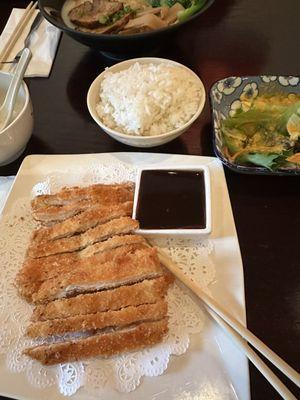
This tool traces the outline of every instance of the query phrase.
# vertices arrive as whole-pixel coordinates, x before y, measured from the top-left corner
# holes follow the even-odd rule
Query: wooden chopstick
[[[285,400],[297,400],[296,398],[280,380],[272,371],[262,360],[240,336],[222,319],[213,311],[207,306],[205,306],[207,311],[210,315],[221,327],[228,336],[232,339],[235,344],[241,351],[245,353],[248,358],[274,388],[281,396]]]
[[[26,8],[21,18],[18,23],[15,27],[12,33],[7,42],[3,47],[0,53],[0,63],[6,61],[9,54],[16,42],[18,40],[27,24],[31,18],[37,6],[37,2],[36,1],[33,5],[33,1],[31,1]]]
[[[178,279],[201,299],[207,307],[208,307],[232,328],[236,332],[262,354],[275,366],[299,387],[300,385],[300,375],[282,359],[236,319],[225,310],[211,297],[204,292],[191,278],[183,273],[173,260],[172,260],[161,250],[157,248],[159,258],[162,264],[175,275]]]

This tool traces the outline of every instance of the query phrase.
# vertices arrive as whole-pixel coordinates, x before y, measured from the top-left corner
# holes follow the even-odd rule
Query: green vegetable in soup
[[[153,7],[169,7],[169,8],[173,6],[177,3],[181,4],[185,9],[185,10],[180,11],[178,14],[178,21],[180,22],[184,22],[194,14],[201,10],[205,4],[206,4],[207,0],[148,0],[148,3]]]
[[[148,0],[149,5],[150,5],[154,8],[162,6],[161,5],[161,0]]]
[[[190,18],[193,15],[199,11],[203,8],[206,2],[206,0],[192,0],[190,6],[184,10],[179,12],[178,14],[178,18],[179,22],[183,22]]]
[[[127,14],[135,13],[135,11],[129,6],[125,6],[124,8],[110,16],[106,15],[101,17],[99,20],[99,22],[103,25],[110,25],[116,22],[121,19],[121,18]]]
[[[115,13],[111,18],[111,22],[114,23],[123,17],[124,15],[129,14],[134,12],[130,6],[125,6],[123,9]]]
[[[183,7],[187,9],[188,8],[192,5],[192,0],[161,0],[161,5],[164,6],[171,7],[175,5],[177,3],[181,4]]]
[[[99,20],[100,24],[105,25],[110,22],[110,17],[107,15],[104,15],[100,16]]]

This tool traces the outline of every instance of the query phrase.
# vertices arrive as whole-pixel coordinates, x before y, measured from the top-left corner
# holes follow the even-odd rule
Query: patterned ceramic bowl
[[[280,169],[272,171],[264,167],[252,166],[248,166],[232,163],[224,152],[224,142],[221,130],[221,121],[227,117],[233,115],[239,109],[244,109],[245,106],[244,99],[251,100],[262,94],[282,93],[286,95],[291,94],[296,94],[300,95],[300,78],[295,76],[267,76],[234,77],[230,77],[217,81],[212,87],[210,93],[210,99],[212,108],[213,122],[213,143],[215,153],[227,167],[237,172],[253,174],[276,175],[300,175],[300,168],[290,169]]]

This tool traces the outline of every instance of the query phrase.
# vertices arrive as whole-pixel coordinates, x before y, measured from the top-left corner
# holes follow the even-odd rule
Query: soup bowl
[[[114,34],[98,34],[82,32],[67,26],[62,17],[62,10],[65,0],[39,0],[38,3],[42,14],[49,22],[57,27],[77,41],[94,49],[99,50],[109,56],[117,58],[132,58],[138,56],[144,56],[149,55],[155,49],[160,46],[174,33],[204,12],[213,4],[214,0],[207,0],[203,8],[184,22],[174,24],[164,28],[142,33],[124,35]]]
[[[18,158],[25,148],[25,147],[31,136],[33,128],[33,112],[29,92],[26,83],[23,81],[18,93],[12,121],[4,130],[0,132],[0,166],[8,164]],[[0,105],[4,101],[5,95],[13,75],[9,73],[0,71]]]

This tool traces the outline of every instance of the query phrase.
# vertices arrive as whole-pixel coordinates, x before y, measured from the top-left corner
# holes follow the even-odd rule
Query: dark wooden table
[[[248,327],[293,367],[299,370],[300,352],[300,282],[299,273],[300,205],[300,178],[294,177],[247,176],[225,171],[242,253],[244,268]],[[300,75],[299,31],[300,9],[299,0],[276,1],[272,0],[216,0],[211,9],[178,34],[160,55],[181,62],[195,71],[202,79],[208,92],[213,82],[225,76],[267,74]],[[99,129],[90,117],[86,105],[86,94],[90,84],[107,64],[101,55],[63,35],[50,78],[46,79],[39,78],[27,79],[34,107],[35,125],[33,135],[24,154],[13,164],[0,168],[0,175],[16,174],[22,160],[28,154],[48,154],[133,151],[138,150],[118,143],[104,134],[99,134]],[[204,112],[190,130],[173,142],[150,151],[157,152],[199,155],[213,155],[211,113],[207,102]],[[280,398],[260,374],[250,364],[252,400],[275,400]],[[0,30],[4,27],[12,7],[24,6],[28,1],[2,0],[0,4]],[[279,373],[277,374],[297,396],[297,388]]]

